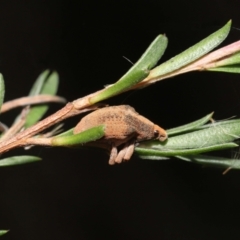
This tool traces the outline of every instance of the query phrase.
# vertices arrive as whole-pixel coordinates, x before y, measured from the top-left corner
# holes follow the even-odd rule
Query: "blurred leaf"
[[[240,169],[240,163],[239,159],[229,158],[218,157],[214,156],[200,155],[191,155],[189,156],[177,156],[179,159],[190,162],[200,164],[204,166],[209,166],[213,167],[226,168],[236,169]]]
[[[52,140],[52,146],[70,146],[83,144],[89,142],[95,141],[99,139],[104,136],[104,125],[99,125],[101,126],[94,127],[92,128],[77,134],[69,135],[65,136],[61,136],[53,137]],[[70,134],[71,134],[70,130],[69,133]]]
[[[57,73],[58,72],[52,72],[49,76],[49,70],[46,70],[39,76],[31,91],[30,90],[30,95],[47,94],[51,95],[55,95],[57,91],[59,82],[59,77]],[[25,125],[25,127],[33,126],[32,125],[39,121],[49,108],[47,104],[42,104],[44,105],[40,105],[31,107],[30,112],[28,113]]]
[[[0,159],[0,167],[10,166],[17,165],[25,164],[34,162],[42,160],[41,159],[41,158],[34,156],[22,155],[24,156],[15,156],[2,159]]]
[[[50,70],[46,70],[40,74],[33,85],[33,86],[30,91],[29,96],[39,95],[40,94],[43,87],[44,83],[49,75],[50,74]]]
[[[154,78],[152,79],[157,78],[163,75],[174,71],[181,68],[205,55],[205,54],[209,52],[216,47],[221,43],[222,43],[227,36],[230,30],[231,26],[231,19],[226,25],[206,38],[179,54],[167,61],[158,66],[150,71],[148,78],[149,79]]]
[[[2,106],[5,93],[5,88],[3,75],[1,73],[0,76],[0,108],[1,110],[1,106]]]
[[[148,48],[138,61],[138,62],[134,64],[130,70],[118,81],[114,84],[108,87],[95,96],[91,97],[89,101],[93,104],[106,99],[112,96],[116,95],[120,93],[141,81],[149,74],[149,70],[154,66],[156,65],[156,64],[162,56],[167,46],[167,40],[166,36],[162,35],[158,35]]]
[[[0,230],[0,236],[1,236],[7,233],[9,230]]]

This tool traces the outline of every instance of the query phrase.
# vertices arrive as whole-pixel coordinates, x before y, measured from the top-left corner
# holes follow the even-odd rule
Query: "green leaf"
[[[154,66],[156,65],[156,64],[162,56],[167,46],[167,40],[166,36],[162,35],[160,35],[156,37],[156,38],[141,57],[136,64],[134,64],[130,70],[118,81],[114,84],[108,87],[101,92],[97,95],[92,97],[89,101],[93,104],[106,99],[112,96],[116,95],[120,93],[141,81],[149,74],[149,70]]]
[[[50,70],[46,70],[40,74],[33,85],[33,86],[30,91],[29,96],[39,95],[40,94],[43,87],[44,83],[49,75],[50,74]]]
[[[160,160],[166,160],[161,157],[174,157],[190,155],[198,155],[202,153],[207,152],[221,150],[228,148],[236,147],[239,145],[233,142],[234,140],[239,139],[240,135],[240,119],[236,120],[231,120],[215,123],[209,124],[206,126],[200,126],[197,128],[204,128],[202,129],[198,129],[191,132],[175,136],[169,137],[168,141],[162,142],[156,141],[149,141],[140,143],[136,149],[135,147],[136,152],[140,157],[145,159]],[[199,120],[203,120],[203,118]]]
[[[1,236],[7,233],[9,230],[0,230],[0,236]]]
[[[34,156],[22,155],[24,156],[16,156],[5,158],[0,160],[0,167],[10,166],[17,165],[25,164],[34,162],[42,160],[41,159],[41,158]]]
[[[157,141],[150,141],[142,143],[139,146],[146,148],[152,148],[165,150],[170,149],[168,150],[179,149],[200,148],[210,146],[231,142],[239,138],[240,134],[240,120],[231,122],[217,125],[216,126],[213,122],[212,126],[205,129],[200,130],[184,134],[171,137],[164,143]]]
[[[218,126],[222,126],[226,124],[240,124],[240,119],[231,119],[227,120],[219,121],[207,124],[200,126],[197,128],[196,129],[196,130],[200,130],[214,127]]]
[[[217,67],[224,66],[239,64],[240,64],[240,52],[238,52],[234,54],[225,58],[222,60],[216,62],[217,66]]]
[[[191,155],[203,153],[213,151],[222,150],[230,148],[238,147],[238,145],[234,143],[227,143],[223,144],[219,144],[205,147],[189,149],[157,149],[142,148],[140,147],[135,148],[135,150],[139,157],[145,159],[158,160],[162,160],[162,158],[163,156],[168,157],[174,157],[179,155],[180,156]]]
[[[39,76],[31,91],[30,90],[30,95],[47,94],[51,95],[55,95],[57,91],[59,82],[59,77],[57,73],[58,72],[52,72],[49,76],[49,70],[46,70]],[[42,104],[44,105],[40,105],[31,107],[30,112],[28,113],[25,125],[25,127],[33,126],[32,125],[39,121],[49,108],[47,104]]]
[[[2,106],[5,93],[5,88],[4,79],[2,74],[0,74],[0,108],[1,110],[1,106]]]
[[[213,113],[211,113],[202,118],[196,121],[192,122],[188,124],[183,125],[179,127],[174,128],[167,130],[168,136],[170,136],[182,133],[191,131],[198,128],[199,127],[203,125],[207,122],[212,118]]]
[[[155,78],[157,78],[163,75],[174,71],[198,59],[206,54],[216,47],[221,43],[222,43],[227,36],[230,30],[231,26],[231,19],[226,25],[206,38],[186,50],[178,55],[163,63],[152,70],[150,72],[148,79]]]
[[[99,125],[101,126],[94,127],[92,128],[77,134],[69,135],[65,136],[61,136],[53,137],[52,140],[52,146],[71,146],[83,144],[89,142],[95,141],[103,137],[104,135],[104,125]]]
[[[231,65],[224,67],[220,67],[207,69],[207,71],[213,71],[220,72],[235,73],[239,74],[240,72],[240,64],[236,65]]]
[[[71,129],[70,129],[55,136],[56,137],[68,136],[72,136],[73,134],[73,132],[74,128],[73,128]]]

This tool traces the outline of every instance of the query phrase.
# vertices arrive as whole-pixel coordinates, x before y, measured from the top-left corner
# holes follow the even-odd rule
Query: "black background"
[[[53,149],[36,147],[28,152],[43,157],[43,162],[0,169],[0,229],[11,229],[2,239],[123,239],[239,239],[240,213],[239,201],[240,197],[240,172],[231,171],[223,177],[220,169],[208,169],[178,161],[155,162],[139,160],[136,156],[129,163],[110,167],[107,163],[108,158],[107,154],[99,150]],[[114,82],[132,66],[123,56],[135,62],[158,33],[166,33],[169,39],[168,48],[162,60],[166,60],[202,39],[225,24],[229,19],[233,19],[233,28],[225,44],[240,39],[240,24],[239,1],[230,0],[152,1],[59,1],[53,0],[17,1],[0,1],[0,70],[3,74],[6,82],[6,101],[26,95],[37,76],[46,68],[57,70],[61,76],[59,95],[64,96],[70,101],[102,88],[103,86]],[[240,114],[240,75],[201,72],[191,73],[161,82],[140,91],[124,94],[108,101],[109,104],[130,104],[140,113],[165,128],[174,127],[197,119],[215,110],[215,119],[221,119]],[[2,116],[1,121],[10,124],[19,110],[15,110]],[[72,127],[79,121],[78,117],[66,121],[66,128]],[[14,150],[11,154],[22,154],[22,150]],[[60,106],[54,105],[53,109],[57,110]]]

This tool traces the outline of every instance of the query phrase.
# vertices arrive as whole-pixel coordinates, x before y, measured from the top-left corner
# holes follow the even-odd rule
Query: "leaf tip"
[[[11,230],[7,229],[9,230],[0,230],[0,236],[1,236],[9,232]]]

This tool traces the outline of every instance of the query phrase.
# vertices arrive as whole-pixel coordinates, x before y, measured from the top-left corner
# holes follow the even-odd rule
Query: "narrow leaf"
[[[83,144],[89,142],[95,141],[103,137],[104,135],[104,125],[99,125],[101,126],[94,127],[83,132],[77,134],[64,136],[60,136],[52,138],[52,146],[71,146]],[[69,133],[70,135],[70,132]]]
[[[33,85],[33,86],[30,91],[29,96],[32,96],[40,94],[43,87],[44,83],[48,76],[50,72],[49,70],[46,70],[40,74]]]
[[[108,87],[97,95],[92,97],[89,101],[93,104],[106,99],[112,96],[116,95],[120,93],[141,81],[149,74],[149,70],[154,66],[156,65],[156,64],[162,56],[167,46],[167,38],[163,35],[159,35],[151,44],[145,52],[138,61],[121,79],[114,84]]]
[[[240,50],[240,41],[238,41],[218,49],[210,53],[209,53],[197,60],[183,68],[179,70],[179,74],[181,73],[185,73],[191,71],[200,70],[198,71],[206,70],[210,68],[214,68],[226,65],[235,64],[239,62],[238,60],[238,56],[237,55]]]
[[[158,156],[162,157],[163,156],[168,157],[173,156],[171,157],[178,156],[193,155],[213,151],[222,150],[235,147],[238,147],[238,145],[234,143],[226,143],[224,144],[219,144],[205,147],[190,149],[163,149],[159,150],[155,149],[151,149],[143,148],[139,147],[135,148],[135,150],[139,157],[144,159],[146,155],[147,157],[147,159],[158,160],[157,157]]]
[[[218,126],[222,126],[226,124],[240,124],[240,119],[229,119],[227,120],[218,121],[211,123],[207,124],[197,127],[197,130],[205,129],[214,127]]]
[[[70,136],[74,135],[73,134],[73,129],[75,128],[73,128],[68,130],[64,132],[63,132],[58,135],[54,136],[57,137]]]
[[[7,233],[8,232],[10,231],[8,230],[0,230],[0,236],[1,236]]]
[[[240,64],[240,52],[238,52],[222,60],[216,62],[216,67],[225,66],[231,65]]]
[[[44,94],[55,95],[57,91],[59,82],[59,77],[57,73],[55,72],[54,72],[46,79],[44,79],[44,81],[40,90],[37,94]],[[47,104],[42,104],[44,105],[35,106],[31,107],[31,109],[28,115],[27,116],[25,127],[27,127],[31,126],[37,122],[39,121],[49,108]],[[37,81],[39,81],[43,79],[43,76],[46,76],[47,72],[46,70],[43,75],[42,73],[40,76]],[[39,90],[39,88],[40,84],[38,85],[38,89],[37,88],[36,86],[33,88]],[[33,93],[32,89],[31,92],[32,93]]]
[[[239,74],[240,72],[240,64],[236,65],[232,65],[231,67],[231,65],[224,67],[220,67],[207,69],[207,71],[213,71],[220,72],[235,73]]]
[[[234,141],[234,140],[239,138],[240,134],[240,121],[227,123],[220,125],[216,125],[212,124],[212,127],[184,134],[171,137],[165,142],[167,143],[162,143],[158,141],[152,141],[144,142],[139,145],[141,147],[148,148],[152,148],[165,150],[170,149],[180,149],[199,148],[216,145],[218,144],[222,144]]]
[[[150,73],[148,77],[149,80],[153,78],[153,79],[157,79],[158,77],[181,68],[205,55],[205,54],[209,52],[216,47],[221,43],[222,43],[227,36],[230,30],[231,25],[231,21],[229,21],[226,25],[206,38],[186,50],[178,55],[163,63],[157,67],[150,71]]]
[[[23,156],[17,156],[5,158],[0,160],[0,167],[10,166],[17,165],[25,164],[34,162],[42,160],[41,159],[41,158],[34,156],[30,156],[27,155]]]

